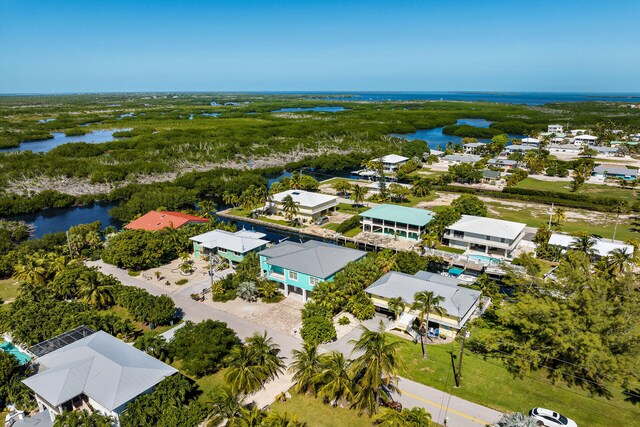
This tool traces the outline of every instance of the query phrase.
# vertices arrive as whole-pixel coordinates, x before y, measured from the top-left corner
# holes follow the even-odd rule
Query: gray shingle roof
[[[114,410],[153,387],[165,378],[178,372],[176,369],[154,358],[126,343],[102,331],[93,334],[39,358],[40,372],[24,380],[23,383],[53,405],[57,406],[81,394],[88,396],[109,410]]]
[[[448,316],[463,318],[480,298],[481,292],[476,290],[460,287],[455,284],[448,278],[441,279],[432,273],[420,272],[413,276],[403,273],[391,271],[386,274],[364,290],[369,294],[387,299],[397,297],[401,297],[405,303],[410,304],[414,302],[414,296],[417,292],[426,291],[431,291],[437,296],[441,296],[445,298],[444,302],[440,305],[446,310]]]
[[[355,261],[365,256],[366,252],[326,243],[315,241],[308,241],[301,244],[293,242],[284,242],[260,252],[259,255],[269,258],[267,262],[272,265],[316,277],[326,279],[344,268],[350,262]]]

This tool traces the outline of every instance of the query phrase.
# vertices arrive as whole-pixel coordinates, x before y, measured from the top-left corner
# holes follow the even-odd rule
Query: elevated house
[[[197,258],[203,258],[212,255],[216,255],[227,260],[231,264],[240,263],[248,253],[256,253],[266,248],[269,241],[265,239],[266,234],[249,230],[241,230],[234,233],[223,230],[215,230],[196,236],[189,238],[193,242],[194,256]]]
[[[268,210],[273,211],[278,214],[284,216],[284,201],[289,195],[298,208],[298,212],[295,217],[300,220],[309,222],[317,219],[336,209],[338,205],[338,197],[319,193],[300,190],[288,190],[276,194],[272,196],[272,201],[267,204]]]
[[[522,141],[522,145],[527,145],[534,146],[536,147],[540,145],[541,140],[537,138],[530,137],[526,137],[521,140]]]
[[[571,144],[550,144],[547,148],[550,152],[561,153],[565,153],[574,155],[578,155],[582,151],[582,147]]]
[[[441,296],[445,299],[440,305],[446,312],[442,315],[431,312],[429,318],[428,331],[434,334],[447,337],[454,337],[461,328],[477,313],[481,300],[481,291],[458,286],[459,281],[452,277],[447,277],[434,273],[420,271],[414,275],[391,271],[366,288],[365,292],[371,296],[377,311],[387,314],[393,314],[387,305],[391,298],[400,297],[406,306],[405,311],[398,321],[395,326],[405,330],[410,327],[417,315],[410,307],[414,302],[414,295],[419,292],[429,291],[437,296]]]
[[[592,249],[595,256],[599,258],[606,257],[616,250],[620,250],[632,255],[635,250],[634,246],[620,241],[593,237],[593,241],[594,243]],[[571,248],[574,244],[576,240],[576,237],[571,235],[560,233],[552,233],[548,242],[549,245],[559,246],[566,250]]]
[[[621,156],[619,147],[611,146],[610,147],[604,146],[592,146],[594,147],[589,147],[596,151],[598,156],[610,157]]]
[[[192,215],[179,212],[163,211],[151,211],[132,221],[123,227],[126,229],[140,229],[150,231],[154,231],[161,230],[167,227],[177,229],[189,224],[204,223],[209,222],[208,219]]]
[[[480,155],[484,149],[484,147],[488,144],[480,142],[479,142],[476,142],[472,143],[468,143],[464,144],[464,152],[465,154],[469,154]]]
[[[489,254],[506,257],[510,257],[521,241],[525,234],[525,228],[527,224],[490,218],[467,215],[462,215],[460,220],[446,228],[443,238],[445,244],[454,248],[483,252]]]
[[[547,132],[555,134],[562,133],[563,133],[563,125],[557,124],[552,124],[547,126]]]
[[[300,243],[285,241],[260,252],[259,253],[262,276],[280,284],[280,289],[284,291],[285,296],[298,298],[305,302],[309,299],[309,294],[318,283],[325,281],[332,281],[337,273],[343,269],[349,263],[360,259],[365,256],[366,252],[331,244],[315,241]]]
[[[420,240],[420,236],[424,233],[426,225],[433,219],[434,213],[427,210],[387,204],[382,204],[368,210],[359,214],[362,219],[362,226],[363,232],[382,234],[415,241]]]
[[[130,345],[102,331],[98,331],[78,340],[64,345],[65,341],[54,346],[54,350],[37,357],[37,373],[22,381],[33,392],[40,412],[47,414],[51,422],[65,410],[72,410],[81,408],[93,410],[114,418],[117,426],[119,417],[126,409],[128,404],[139,396],[150,393],[164,379],[177,373],[176,369],[152,357]]]
[[[374,160],[381,162],[383,166],[383,170],[387,173],[396,173],[399,167],[407,162],[409,158],[399,155],[394,154],[390,154]]]
[[[597,142],[598,138],[598,137],[590,135],[584,134],[580,134],[582,135],[576,135],[573,139],[573,143],[576,145],[593,145]]]

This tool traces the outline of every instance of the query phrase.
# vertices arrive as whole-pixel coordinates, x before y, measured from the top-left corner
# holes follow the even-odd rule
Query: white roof
[[[398,163],[405,162],[409,160],[409,158],[399,155],[393,154],[389,154],[375,160],[381,161],[383,163],[389,163],[393,164]]]
[[[445,161],[453,162],[468,163],[473,163],[477,162],[481,160],[481,156],[473,155],[463,155],[454,154],[450,155],[447,155],[441,158]]]
[[[467,148],[474,148],[481,147],[486,145],[486,143],[479,142],[476,142],[472,143],[468,143],[464,144],[464,147]]]
[[[520,235],[526,226],[526,224],[522,223],[468,215],[462,215],[460,220],[448,227],[448,229],[457,231],[480,234],[482,235],[513,240]]]
[[[540,140],[536,138],[528,137],[527,138],[523,138],[521,141],[524,143],[540,143]]]
[[[444,151],[439,150],[435,149],[431,149],[430,152],[430,154],[437,156],[443,155],[444,153]]]
[[[308,207],[313,207],[334,201],[337,201],[338,197],[327,195],[320,193],[310,192],[302,190],[288,190],[275,194],[272,198],[274,202],[282,202],[286,196],[291,196],[294,202],[295,202],[301,206]]]
[[[196,236],[190,238],[190,240],[200,243],[204,247],[208,249],[220,248],[240,253],[244,253],[265,245],[269,242],[263,239],[266,234],[249,230],[241,230],[233,233],[223,230],[214,230],[209,232]]]
[[[598,137],[590,135],[577,135],[579,136],[575,136],[574,140],[597,140],[598,138]]]
[[[537,147],[530,145],[525,144],[521,145],[517,145],[513,144],[515,145],[510,145],[506,147],[507,152],[508,151],[520,151],[537,150]]]
[[[601,257],[608,256],[613,251],[617,249],[622,249],[631,255],[634,251],[633,245],[626,244],[620,241],[605,240],[600,238],[594,238],[595,242],[593,248],[596,254]],[[575,236],[559,233],[553,233],[550,238],[548,243],[551,245],[555,245],[567,248],[571,246],[576,238]]]
[[[40,372],[24,380],[23,383],[54,406],[60,405],[75,397],[84,394],[97,402],[102,406],[112,411],[116,409],[150,389],[167,377],[177,373],[176,369],[152,357],[130,345],[102,331],[95,333],[43,356],[39,358]]]

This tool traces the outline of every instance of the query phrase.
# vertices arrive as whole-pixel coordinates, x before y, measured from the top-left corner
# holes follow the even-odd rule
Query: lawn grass
[[[439,250],[456,254],[461,254],[465,252],[465,250],[463,249],[453,248],[448,246],[442,245],[437,245],[435,249]]]
[[[336,209],[340,212],[350,213],[357,214],[361,213],[369,209],[368,207],[362,205],[357,207],[351,204],[343,203],[339,203]]]
[[[356,411],[345,408],[334,408],[318,399],[309,396],[297,395],[293,395],[292,398],[284,402],[276,402],[271,405],[272,410],[282,413],[296,414],[300,422],[305,422],[308,427],[369,427],[373,426],[372,420],[366,416],[358,416]]]
[[[362,230],[360,226],[359,226],[351,229],[344,233],[342,234],[346,237],[354,237],[359,234]]]
[[[590,184],[586,184],[578,190],[578,194],[600,197],[610,197],[634,202],[638,199],[635,190],[616,187],[607,185]],[[517,188],[523,188],[527,189],[553,191],[563,193],[571,193],[572,183],[567,181],[544,181],[531,178],[527,178],[515,184]]]
[[[428,346],[428,360],[423,360],[420,345],[392,335],[391,340],[402,341],[407,344],[400,347],[399,354],[405,366],[399,374],[405,377],[457,396],[501,411],[520,412],[528,412],[531,408],[539,406],[551,408],[573,419],[581,426],[600,427],[610,427],[615,418],[615,425],[626,426],[636,425],[640,415],[640,409],[625,401],[620,389],[612,390],[614,396],[612,400],[596,397],[590,397],[588,392],[576,387],[570,388],[562,384],[553,385],[541,371],[530,374],[522,379],[513,376],[499,360],[487,358],[465,351],[461,387],[455,388],[451,354],[457,355],[460,347],[458,343]]]
[[[5,279],[0,281],[0,300],[5,301],[9,301],[15,299],[18,295],[18,289],[19,287],[18,282],[12,279]]]
[[[217,386],[221,385],[225,385],[224,377],[225,369],[222,369],[215,373],[197,378],[189,375],[182,370],[182,360],[174,360],[171,364],[171,366],[179,370],[181,374],[193,380],[198,386],[201,392],[199,399],[203,403],[209,400],[208,393]]]

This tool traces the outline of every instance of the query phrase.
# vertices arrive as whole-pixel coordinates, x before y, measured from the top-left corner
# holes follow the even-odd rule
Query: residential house
[[[517,166],[518,162],[514,160],[498,158],[493,158],[488,160],[488,165],[495,167],[501,168],[507,170],[513,169]]]
[[[397,172],[398,168],[409,160],[409,158],[402,156],[394,154],[390,154],[374,160],[381,162],[383,166],[383,170],[387,173],[393,173]]]
[[[464,249],[474,251],[478,251],[499,256],[510,257],[521,241],[524,236],[526,224],[522,223],[468,215],[462,215],[461,219],[451,225],[446,229],[443,237],[444,243],[453,248]]]
[[[289,195],[298,207],[298,212],[295,217],[303,221],[312,221],[321,217],[334,210],[338,205],[338,197],[312,192],[301,190],[288,190],[276,194],[272,196],[272,200],[268,205],[269,210],[275,210],[276,213],[284,216],[284,200]]]
[[[601,178],[609,178],[630,180],[637,179],[639,174],[638,169],[634,169],[626,168],[621,166],[609,165],[601,165],[595,167],[592,174],[593,176]]]
[[[579,155],[582,150],[582,147],[571,144],[552,144],[547,147],[547,148],[550,152],[554,152],[561,153],[559,152],[570,154]]]
[[[441,157],[443,156],[445,152],[440,150],[435,149],[431,149],[429,154],[437,157]],[[424,160],[426,160],[425,158]]]
[[[547,126],[547,132],[555,134],[562,133],[563,131],[563,126],[559,124],[552,124]]]
[[[575,136],[579,135],[582,135],[586,133],[588,131],[585,129],[575,129],[570,131],[571,135]]]
[[[132,221],[123,227],[126,229],[140,229],[150,231],[154,231],[161,230],[167,227],[177,229],[189,224],[204,223],[209,222],[208,219],[179,212],[161,211],[151,211]]]
[[[481,156],[475,155],[465,155],[454,154],[450,155],[446,155],[441,158],[441,160],[447,162],[455,164],[468,163],[475,163],[481,160]]]
[[[444,301],[439,305],[444,309],[445,313],[441,315],[431,312],[429,318],[428,331],[434,334],[438,329],[437,335],[453,338],[478,311],[481,300],[481,291],[458,286],[459,281],[452,277],[447,277],[434,273],[420,271],[414,275],[391,271],[386,274],[365,289],[366,293],[370,295],[377,310],[386,314],[393,314],[388,306],[389,299],[400,297],[406,305],[405,312],[400,318],[398,323],[402,324],[402,329],[409,328],[418,314],[410,308],[414,301],[414,295],[419,292],[431,292],[435,295],[443,297]]]
[[[596,143],[598,139],[598,137],[590,135],[582,134],[583,135],[578,135],[574,137],[573,142],[576,145],[592,145]]]
[[[482,173],[482,182],[490,184],[494,183],[499,180],[501,176],[501,172],[499,171],[487,170],[483,170]]]
[[[119,417],[125,410],[128,404],[139,396],[152,392],[157,384],[164,379],[177,373],[176,369],[152,357],[130,345],[102,331],[98,331],[78,340],[65,345],[66,341],[54,346],[52,351],[37,357],[37,373],[23,380],[24,384],[33,391],[39,411],[48,413],[52,421],[65,410],[80,408],[90,408],[104,415],[113,417],[117,423]]]
[[[531,145],[521,144],[523,145],[510,145],[505,147],[506,152],[509,153],[521,152],[525,152],[538,149],[538,147]]]
[[[614,147],[596,146],[590,147],[597,152],[599,156],[611,157],[620,156],[620,151],[619,147]]]
[[[422,209],[386,204],[381,204],[360,214],[362,221],[363,232],[382,234],[409,240],[418,241],[425,230],[426,225],[433,219],[434,213],[430,211]]]
[[[479,155],[483,152],[484,148],[484,147],[488,144],[480,142],[475,142],[473,143],[468,143],[464,144],[464,153],[467,154]]]
[[[609,256],[614,250],[621,250],[629,254],[633,254],[635,249],[633,245],[627,244],[621,241],[598,238],[594,237],[594,244],[592,248],[595,256],[600,258]],[[549,245],[559,246],[565,249],[571,248],[576,240],[575,236],[559,233],[552,233],[548,242]]]
[[[290,241],[286,241],[259,252],[261,270],[263,277],[278,282],[285,295],[298,298],[305,302],[308,300],[309,294],[318,283],[325,281],[332,281],[337,273],[343,269],[348,263],[356,261],[365,256],[366,252],[317,241],[309,241],[302,243],[298,243]]]
[[[541,140],[537,138],[529,137],[528,137],[521,139],[522,145],[528,145],[538,147],[541,141]]]
[[[247,254],[264,250],[269,242],[265,238],[267,234],[249,230],[241,230],[234,233],[223,230],[215,230],[196,236],[190,238],[193,243],[194,254],[195,258],[202,258],[212,255],[216,255],[227,260],[232,264],[242,261]]]

